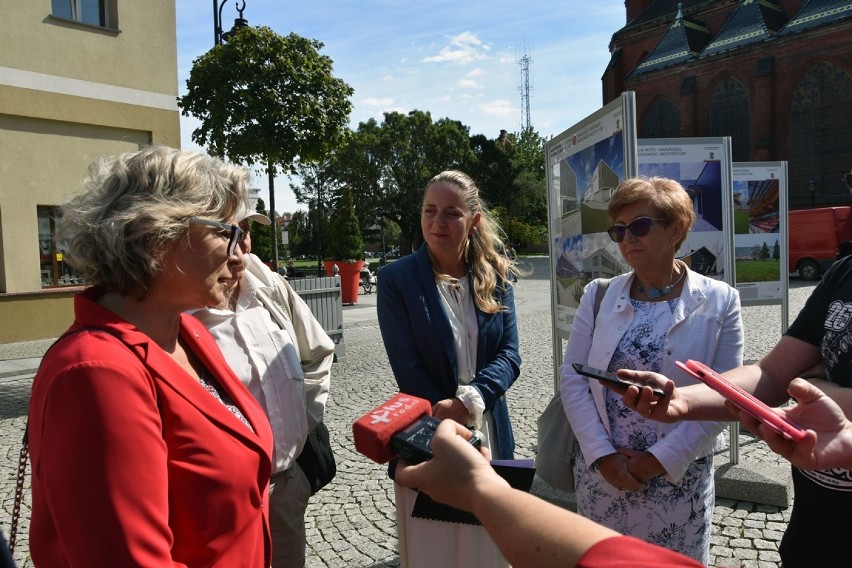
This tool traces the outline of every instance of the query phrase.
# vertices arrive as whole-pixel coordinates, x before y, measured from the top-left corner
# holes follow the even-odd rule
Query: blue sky
[[[332,0],[308,2],[301,0],[246,0],[244,16],[252,26],[265,25],[282,35],[293,32],[326,44],[320,52],[334,60],[334,74],[354,88],[351,127],[374,116],[380,122],[385,111],[429,110],[434,121],[447,116],[470,127],[470,132],[496,139],[501,129],[517,132],[522,127],[521,68],[518,62],[526,53],[530,59],[530,115],[533,128],[546,138],[560,133],[602,106],[600,79],[609,60],[608,44],[613,33],[626,23],[623,0],[534,0],[527,2],[503,0],[452,2],[444,0]],[[213,43],[213,5],[209,0],[177,0],[178,81],[181,95],[194,59],[210,49]],[[286,176],[276,179],[276,210],[290,211],[304,207],[296,203]],[[228,0],[223,9],[224,30],[231,29],[240,1]],[[182,147],[195,148],[189,137],[198,122],[181,117]],[[262,188],[261,195],[267,203],[265,175],[256,175],[254,185]]]

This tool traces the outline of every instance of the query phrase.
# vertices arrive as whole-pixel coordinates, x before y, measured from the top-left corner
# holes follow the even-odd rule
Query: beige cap
[[[271,223],[270,219],[266,216],[256,211],[251,211],[244,207],[241,207],[237,214],[237,223],[247,219],[252,220],[261,224],[266,225],[270,225]]]

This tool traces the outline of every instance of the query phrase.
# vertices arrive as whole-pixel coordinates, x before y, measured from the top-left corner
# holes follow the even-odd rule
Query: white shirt
[[[437,279],[436,283],[442,301],[442,305],[447,316],[452,330],[456,352],[458,385],[455,397],[461,400],[469,412],[470,418],[469,424],[478,430],[484,446],[490,448],[490,440],[495,438],[496,430],[492,416],[485,409],[485,403],[479,391],[469,384],[475,377],[478,345],[478,325],[473,297],[470,293],[467,276],[457,279]]]
[[[268,287],[246,270],[240,280],[240,288],[235,310],[210,308],[193,313],[206,325],[216,341],[229,365],[264,409],[269,419],[274,437],[273,460],[273,473],[288,469],[302,449],[309,430],[306,411],[304,374],[300,362],[297,346],[287,330],[280,327],[257,297],[258,290]]]

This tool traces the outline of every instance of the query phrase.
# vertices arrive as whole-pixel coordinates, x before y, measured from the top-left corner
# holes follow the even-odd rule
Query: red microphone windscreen
[[[355,447],[358,452],[378,463],[384,463],[390,460],[394,455],[390,449],[390,440],[393,435],[412,423],[423,415],[431,415],[431,405],[427,400],[403,393],[399,393],[381,405],[377,407],[353,423],[353,431]]]

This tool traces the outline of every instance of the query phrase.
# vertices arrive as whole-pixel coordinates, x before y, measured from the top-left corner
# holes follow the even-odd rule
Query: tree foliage
[[[349,262],[363,259],[364,253],[364,245],[355,211],[351,189],[344,185],[341,199],[332,219],[331,232],[329,236],[328,258],[335,260],[341,260]]]
[[[512,165],[512,210],[515,216],[528,224],[546,227],[547,223],[546,169],[545,165],[544,142],[540,135],[529,127],[516,135],[512,136],[513,143],[510,158]]]
[[[249,229],[251,237],[252,249],[252,253],[256,255],[263,261],[267,261],[272,259],[272,233],[269,229],[269,227],[253,221],[249,221]],[[258,198],[256,207],[256,211],[265,215],[274,221],[275,217],[273,213],[268,212],[262,199]],[[277,230],[275,235],[279,234]]]
[[[345,132],[352,106],[349,99],[354,90],[346,83],[332,75],[332,59],[319,53],[323,43],[294,34],[282,37],[267,27],[242,27],[225,43],[215,47],[194,61],[187,84],[187,93],[179,99],[182,114],[195,116],[202,123],[192,134],[193,141],[208,148],[211,153],[251,165],[265,163],[269,172],[275,175],[280,169],[292,171],[297,156],[303,163],[322,159],[340,143]]]
[[[309,226],[314,230],[308,239],[313,245],[311,255],[321,260],[325,255],[322,249],[327,246],[329,222],[328,213],[338,199],[337,191],[340,185],[330,168],[332,158],[326,158],[315,162],[307,163],[299,161],[296,166],[296,171],[301,183],[291,183],[291,187],[298,201],[308,205],[309,213]]]
[[[384,144],[385,176],[384,201],[387,205],[386,216],[396,222],[402,229],[401,252],[410,251],[422,241],[420,229],[420,208],[423,192],[429,179],[445,169],[469,169],[476,160],[470,145],[469,128],[457,121],[444,118],[434,123],[430,113],[415,110],[406,115],[396,112],[385,113],[381,133]]]
[[[348,133],[343,144],[328,154],[324,160],[310,164],[299,163],[296,168],[302,182],[292,186],[298,201],[309,205],[310,219],[316,218],[317,201],[323,204],[322,211],[339,208],[343,188],[351,190],[360,231],[374,245],[381,242],[383,226],[385,250],[398,245],[403,254],[416,248],[422,240],[420,229],[420,207],[425,187],[431,177],[446,169],[459,169],[470,174],[479,186],[483,197],[491,208],[502,208],[501,219],[504,230],[517,244],[537,244],[546,239],[547,215],[546,185],[543,140],[532,129],[491,139],[483,135],[470,136],[468,126],[446,118],[433,122],[430,113],[415,110],[407,114],[395,112],[385,113],[383,123],[373,119],[360,123],[358,129]],[[330,237],[326,231],[320,231],[320,240],[326,240]]]
[[[292,214],[290,222],[287,227],[290,252],[291,257],[309,257],[315,254],[316,248],[314,241],[313,242],[315,232],[310,213],[303,210],[298,210]]]
[[[349,133],[344,144],[333,154],[329,169],[341,185],[351,189],[360,228],[363,234],[369,232],[369,227],[374,226],[384,217],[385,211],[384,195],[385,179],[384,142],[381,136],[381,128],[375,119],[360,123],[358,129]]]

